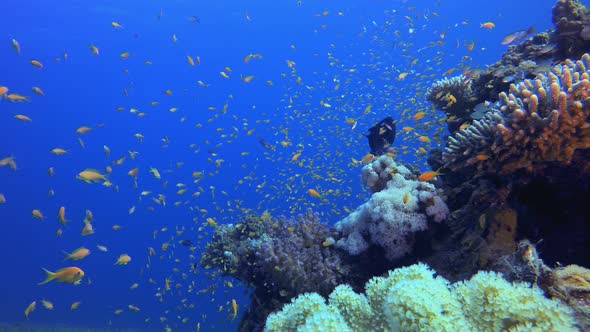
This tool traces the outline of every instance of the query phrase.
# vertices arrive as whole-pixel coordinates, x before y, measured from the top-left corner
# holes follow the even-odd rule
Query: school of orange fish
[[[191,223],[157,228],[152,232],[154,245],[146,249],[146,257],[132,257],[125,252],[115,253],[112,264],[140,270],[140,279],[130,285],[130,290],[138,288],[144,280],[158,288],[155,297],[161,302],[176,302],[180,311],[165,310],[157,317],[148,317],[145,321],[160,321],[166,330],[173,331],[175,326],[191,326],[198,331],[207,319],[206,315],[194,315],[196,296],[205,296],[233,321],[241,308],[232,294],[233,284],[229,281],[212,280],[212,285],[198,285],[189,278],[192,272],[173,255],[182,238],[205,239],[218,224],[233,222],[243,213],[252,211],[268,215],[292,215],[310,208],[320,212],[327,222],[336,222],[367,197],[358,183],[359,167],[374,160],[363,136],[364,130],[385,115],[392,115],[397,120],[398,134],[395,144],[399,158],[411,162],[424,172],[419,179],[427,181],[439,175],[425,165],[425,156],[430,148],[443,145],[446,119],[423,99],[424,92],[435,79],[473,69],[472,52],[477,51],[474,40],[448,40],[452,30],[476,25],[465,20],[443,29],[435,28],[439,15],[436,10],[419,11],[410,5],[387,13],[388,20],[380,23],[372,22],[359,27],[360,32],[355,40],[340,39],[328,45],[328,55],[312,54],[326,69],[321,71],[303,64],[297,45],[285,42],[292,56],[282,59],[283,70],[275,75],[257,74],[251,68],[253,63],[265,64],[265,56],[263,52],[235,55],[242,61],[239,67],[209,68],[218,78],[196,79],[195,85],[181,90],[165,88],[149,102],[133,93],[133,86],[126,81],[113,80],[112,85],[118,88],[131,106],[113,105],[111,112],[121,117],[125,112],[136,121],[148,121],[152,112],[168,111],[171,123],[191,127],[198,141],[180,149],[202,162],[197,165],[180,160],[167,160],[168,168],[151,167],[154,161],[142,157],[150,147],[141,144],[148,139],[143,132],[116,132],[112,135],[133,135],[135,143],[132,147],[108,146],[93,139],[92,132],[104,130],[105,123],[88,124],[80,114],[79,124],[70,134],[80,147],[55,146],[46,152],[56,156],[102,154],[102,165],[75,164],[79,171],[71,177],[88,184],[86,190],[90,197],[97,190],[133,190],[137,199],[128,203],[126,214],[130,216],[140,209],[150,212],[169,209],[186,209],[192,217]],[[56,221],[54,236],[61,237],[66,232],[79,232],[78,243],[68,243],[63,267],[45,267],[46,279],[40,279],[39,285],[54,282],[78,284],[91,277],[91,271],[84,271],[75,265],[78,261],[92,259],[91,249],[84,246],[86,237],[101,238],[101,229],[94,229],[94,214],[100,218],[101,211],[86,210],[84,217],[68,215],[69,205],[56,205],[54,212],[33,208],[30,223]],[[23,110],[11,115],[15,121],[35,122],[35,101],[46,94],[41,86],[31,86],[31,93],[12,90],[9,78],[5,77],[0,90],[1,102],[21,103]],[[243,105],[223,83],[240,79],[243,88],[270,89],[269,95],[278,92],[277,109],[260,111],[258,105]],[[182,104],[174,105],[175,95],[205,93],[206,89],[218,89],[227,98],[189,115]],[[69,63],[71,55],[65,52],[52,60],[42,60],[25,51],[27,47],[14,38],[10,42],[19,59],[18,66],[32,66],[40,71]],[[144,66],[159,66],[148,59],[139,59],[132,50],[118,50],[88,42],[88,54],[95,58],[115,53],[119,56],[124,74],[129,75],[127,64],[131,61],[142,62]],[[168,47],[184,48],[186,55],[175,60],[185,70],[207,66],[207,54],[196,55],[194,50],[180,43],[182,36],[172,33]],[[169,278],[158,280],[149,276],[152,257],[171,261],[173,267]],[[328,33],[331,28],[321,18],[346,17],[349,10],[336,11],[326,10],[315,14],[317,25],[310,28],[316,34]],[[0,172],[19,172],[19,156],[27,151],[12,151],[8,156],[0,156]],[[224,146],[235,145],[247,137],[255,138],[255,144],[244,147],[242,153],[229,155],[220,152]],[[29,319],[39,302],[46,309],[54,309],[54,303],[44,299],[30,302],[23,311]],[[159,140],[159,149],[166,150],[175,144],[174,129]],[[449,65],[444,57],[451,50],[462,55],[460,62]],[[130,28],[125,22],[102,22],[112,27],[114,33]],[[135,303],[124,308],[115,308],[113,315],[142,310]],[[414,44],[411,37],[416,34],[427,35],[431,40],[426,44]],[[215,128],[216,137],[199,136],[204,127]],[[11,198],[0,188],[0,204],[11,204]],[[246,118],[232,111],[242,108],[250,109],[251,117]],[[200,243],[195,240],[192,257],[198,263]],[[229,184],[225,178],[226,171],[238,174],[237,180]],[[257,206],[247,206],[244,202],[245,196],[256,197]],[[43,165],[49,177],[60,170],[51,165]],[[52,197],[68,189],[50,188],[47,196]],[[255,19],[245,12],[244,24],[256,24]],[[84,299],[69,304],[69,310],[77,310]],[[106,246],[99,244],[95,248],[101,253],[111,253]],[[494,29],[494,22],[483,22],[479,28]],[[278,173],[270,178],[264,173],[271,166]],[[131,181],[123,182],[114,174],[125,174]],[[364,44],[362,54],[352,53],[359,44]],[[116,231],[124,227],[112,222],[109,227]],[[169,178],[186,180],[169,184]],[[421,52],[430,56],[420,57]]]

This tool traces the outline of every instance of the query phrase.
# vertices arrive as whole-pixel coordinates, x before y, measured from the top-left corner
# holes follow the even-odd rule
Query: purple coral
[[[282,217],[277,221],[270,223],[265,223],[266,231],[255,254],[256,259],[255,263],[257,274],[266,280],[266,287],[272,287],[277,291],[283,293],[287,292],[292,295],[307,292],[318,292],[322,294],[328,294],[334,287],[343,282],[341,261],[332,248],[321,245],[330,235],[325,225],[321,223],[317,214],[308,210],[305,214],[289,219]]]

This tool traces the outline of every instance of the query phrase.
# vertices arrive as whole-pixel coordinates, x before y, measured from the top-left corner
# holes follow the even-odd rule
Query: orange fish
[[[4,96],[9,90],[8,88],[4,86],[0,86],[0,97]]]
[[[73,253],[63,252],[67,255],[66,256],[63,261],[65,261],[69,259],[74,261],[83,259],[84,258],[90,254],[90,250],[84,247],[80,247],[72,252]]]
[[[19,94],[13,93],[9,93],[11,94],[7,94],[6,97],[9,101],[14,102],[22,102],[29,101],[28,97]]]
[[[409,192],[406,192],[403,197],[403,203],[406,204],[408,202],[409,198]]]
[[[39,68],[43,68],[43,64],[39,61],[34,59],[30,61],[31,65],[33,65],[35,67]]]
[[[419,141],[427,143],[430,143],[430,139],[426,136],[419,136],[418,139]]]
[[[61,206],[58,211],[58,219],[60,223],[60,224],[64,225],[70,220],[66,220],[65,217],[65,207],[63,206]]]
[[[84,271],[77,267],[68,267],[57,270],[56,272],[52,272],[44,268],[43,269],[46,274],[46,279],[37,285],[42,285],[50,282],[56,280],[59,282],[65,282],[77,285],[81,280],[84,275]]]
[[[14,115],[14,118],[22,121],[32,122],[32,119],[30,117],[20,114],[16,114],[18,115]]]
[[[413,119],[417,121],[418,120],[422,119],[426,114],[426,112],[420,111],[422,112],[417,112],[413,117]]]
[[[495,25],[493,22],[489,21],[487,22],[485,22],[480,24],[480,28],[491,29],[492,29],[496,26]]]
[[[297,160],[300,156],[302,152],[303,151],[300,151],[296,153],[292,156],[291,161],[292,162],[298,161]]]
[[[436,171],[428,171],[421,174],[420,175],[418,178],[419,181],[429,181],[441,174],[440,169]]]
[[[255,75],[251,75],[245,76],[241,75],[240,77],[242,81],[242,82],[247,83],[249,83],[253,80],[254,76]]]
[[[313,189],[308,189],[308,194],[313,197],[317,198],[321,198],[322,197],[320,193],[317,190]]]
[[[187,55],[186,58],[190,66],[195,66],[195,62],[194,61],[190,55]]]
[[[44,96],[45,96],[44,92],[38,87],[34,86],[33,88],[32,86],[32,91],[39,95]]]

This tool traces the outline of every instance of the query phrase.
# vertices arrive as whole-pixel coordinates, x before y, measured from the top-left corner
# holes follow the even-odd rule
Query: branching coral
[[[347,217],[336,224],[335,228],[340,236],[335,246],[354,256],[366,251],[371,243],[385,249],[385,255],[389,260],[400,258],[412,251],[414,243],[414,233],[428,229],[428,219],[437,222],[442,222],[447,216],[449,211],[445,203],[438,195],[435,186],[427,182],[421,182],[404,166],[396,163],[392,158],[384,155],[380,157],[370,165],[366,165],[363,170],[363,183],[375,192],[369,201],[359,207]],[[386,188],[382,187],[386,180]]]
[[[576,150],[590,148],[590,124],[586,121],[590,113],[590,82],[589,77],[590,55],[586,54],[581,59],[575,62],[567,60],[564,64],[555,66],[547,75],[538,75],[534,80],[525,80],[517,85],[511,84],[510,90],[499,94],[498,110],[490,114],[480,121],[475,121],[474,124],[450,137],[443,158],[447,167],[455,170],[475,163],[480,169],[498,171],[505,174],[524,168],[530,171],[541,168],[552,162],[569,164]]]

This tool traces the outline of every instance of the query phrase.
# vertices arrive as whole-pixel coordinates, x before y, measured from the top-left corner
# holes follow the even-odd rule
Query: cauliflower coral
[[[577,331],[575,321],[570,308],[558,301],[546,298],[538,288],[525,283],[510,283],[497,273],[481,271],[469,280],[452,284],[440,276],[434,277],[435,272],[424,264],[416,264],[411,266],[390,271],[387,278],[375,277],[366,284],[366,294],[357,294],[347,285],[339,285],[329,297],[328,304],[319,294],[309,293],[301,295],[285,306],[282,311],[271,314],[266,320],[265,332],[282,331],[473,331],[491,332],[502,331]]]

